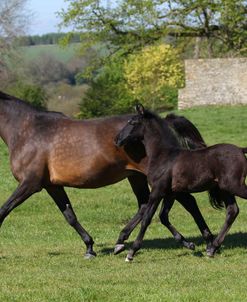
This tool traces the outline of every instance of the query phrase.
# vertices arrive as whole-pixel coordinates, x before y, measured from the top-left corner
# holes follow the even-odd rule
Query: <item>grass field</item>
[[[95,251],[99,254],[94,260],[88,261],[83,259],[85,248],[79,237],[67,224],[53,203],[45,192],[38,193],[12,212],[2,226],[0,236],[0,301],[26,301],[46,301],[53,302],[68,301],[72,302],[83,301],[153,301],[182,302],[205,301],[209,302],[222,301],[246,301],[247,263],[246,251],[247,241],[247,202],[239,199],[240,214],[219,252],[213,260],[205,257],[205,245],[196,226],[189,215],[176,203],[171,212],[171,220],[181,232],[197,244],[196,251],[190,251],[180,247],[171,237],[170,233],[160,224],[157,214],[146,234],[143,247],[131,264],[124,262],[126,252],[116,256],[112,256],[112,249],[119,232],[126,222],[136,212],[136,203],[127,182],[124,181],[115,185],[95,190],[85,190],[71,189],[67,190],[80,221],[92,235],[95,241]],[[196,124],[208,144],[220,142],[229,142],[247,147],[247,107],[210,107],[200,108],[178,112],[189,118]],[[7,148],[1,143],[0,147],[1,195],[1,205],[17,186],[9,170]],[[207,194],[195,194],[200,208],[213,233],[217,232],[223,223],[226,213],[211,208],[207,199]],[[135,238],[137,230],[131,236],[129,243]]]

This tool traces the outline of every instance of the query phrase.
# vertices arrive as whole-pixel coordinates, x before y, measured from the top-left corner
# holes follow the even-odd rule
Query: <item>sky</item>
[[[37,35],[35,34],[41,35],[47,33],[54,32],[58,32],[59,30],[58,25],[60,22],[60,18],[56,16],[56,12],[62,10],[60,9],[65,8],[68,6],[68,2],[66,2],[62,0],[28,0],[27,3],[26,8],[32,13],[33,17],[32,17],[28,32],[31,35]],[[67,31],[64,29],[62,29],[62,31]]]

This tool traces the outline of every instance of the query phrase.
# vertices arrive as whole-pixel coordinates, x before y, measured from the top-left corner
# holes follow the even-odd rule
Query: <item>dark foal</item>
[[[152,189],[150,195],[149,200],[142,212],[142,218],[141,229],[128,254],[126,260],[132,260],[134,255],[140,248],[146,230],[162,198],[168,200],[174,198],[178,192],[185,192],[187,193],[200,192],[207,190],[215,190],[218,195],[218,202],[223,201],[226,207],[226,220],[219,234],[207,248],[207,254],[212,257],[222,243],[227,233],[238,214],[239,210],[234,196],[238,196],[247,200],[247,187],[245,184],[245,179],[247,172],[247,162],[244,153],[247,153],[247,148],[240,148],[234,145],[228,144],[219,144],[198,150],[187,150],[179,148],[175,148],[164,140],[162,133],[170,131],[164,123],[161,118],[149,111],[145,110],[141,104],[137,106],[138,115],[131,118],[127,124],[120,132],[116,138],[116,144],[120,146],[134,140],[141,140],[145,147],[148,159],[148,166],[147,177]]]
[[[138,143],[123,150],[118,148],[114,144],[114,138],[120,130],[127,122],[131,115],[118,116],[106,118],[81,121],[71,119],[59,113],[37,110],[24,101],[0,92],[0,136],[8,146],[12,173],[20,184],[15,191],[0,209],[0,226],[12,210],[21,204],[33,194],[44,188],[55,202],[67,221],[76,231],[80,235],[86,246],[86,258],[95,256],[93,249],[93,239],[79,223],[64,188],[66,186],[81,188],[97,188],[115,183],[127,177],[134,193],[137,197],[139,208],[136,214],[121,232],[116,244],[115,253],[121,252],[124,248],[124,242],[140,219],[139,213],[149,197],[149,190],[147,180],[144,174],[147,162],[144,146]],[[186,141],[192,147],[203,146],[203,141],[197,129],[187,120],[181,117],[169,116],[167,123],[181,134],[175,134],[180,137],[186,137]],[[191,213],[204,237],[208,242],[212,241],[212,236],[197,206],[195,199],[188,193],[177,195],[177,200]],[[173,202],[164,202],[161,218],[162,223],[170,229],[176,239],[189,248],[193,248],[193,244],[187,241],[169,222],[168,214]],[[173,131],[173,135],[167,138],[172,142],[177,143]]]

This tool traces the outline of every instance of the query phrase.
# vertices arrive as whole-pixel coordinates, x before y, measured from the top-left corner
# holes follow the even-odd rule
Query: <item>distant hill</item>
[[[74,44],[70,44],[69,46],[63,48],[57,44],[48,45],[44,45],[24,46],[20,47],[21,53],[23,55],[24,59],[32,61],[33,60],[42,55],[47,54],[56,57],[56,59],[66,64],[67,63],[73,58],[78,57],[80,57],[78,53],[79,45],[80,44],[75,43]]]

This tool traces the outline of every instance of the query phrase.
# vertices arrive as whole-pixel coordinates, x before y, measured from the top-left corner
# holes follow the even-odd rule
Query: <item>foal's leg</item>
[[[174,226],[170,223],[168,213],[169,215],[170,210],[172,207],[174,203],[174,198],[170,198],[168,199],[164,199],[162,205],[160,213],[160,219],[163,225],[167,227],[170,232],[171,232],[175,239],[177,241],[182,244],[186,248],[194,250],[195,248],[195,246],[193,242],[190,242],[185,239],[182,234],[178,232]],[[185,207],[178,198],[177,200]]]
[[[145,210],[148,200],[150,193],[148,185],[146,176],[145,176],[141,174],[136,174],[129,177],[128,178],[129,181],[133,191],[137,199],[138,203],[138,210],[137,212],[122,230],[120,233],[114,249],[114,254],[117,254],[121,252],[125,249],[124,242],[124,241],[128,239],[131,233],[136,226],[140,221]]]
[[[151,221],[156,210],[162,198],[160,195],[156,195],[153,190],[150,195],[148,203],[145,208],[141,224],[141,228],[139,233],[130,250],[126,258],[126,261],[132,261],[135,254],[140,248],[147,228],[151,222]]]
[[[214,237],[206,223],[199,209],[195,199],[191,194],[187,193],[177,193],[175,198],[179,201],[182,206],[191,214],[195,221],[202,235],[202,236],[208,245],[209,244],[213,242]]]
[[[32,180],[26,180],[20,183],[16,190],[14,192],[10,197],[3,205],[0,209],[0,226],[1,226],[4,220],[9,214],[12,210],[21,204],[28,198],[33,194],[41,190],[41,187],[38,181],[35,181],[32,177]]]
[[[63,214],[66,220],[77,232],[80,235],[86,246],[86,251],[85,258],[88,259],[96,256],[96,254],[93,250],[93,245],[94,243],[92,238],[82,226],[80,225],[74,212],[72,206],[68,197],[63,187],[57,186],[51,186],[46,188],[46,189],[49,194],[53,199],[60,210]]]
[[[234,196],[228,193],[221,193],[224,195],[222,195],[226,208],[226,217],[225,222],[222,228],[217,236],[214,240],[212,244],[208,244],[206,251],[208,256],[213,257],[215,253],[219,248],[224,240],[225,237],[231,226],[238,215],[239,211],[239,209]]]

